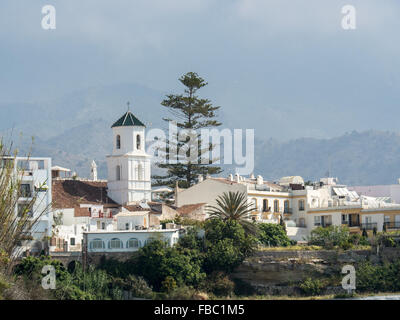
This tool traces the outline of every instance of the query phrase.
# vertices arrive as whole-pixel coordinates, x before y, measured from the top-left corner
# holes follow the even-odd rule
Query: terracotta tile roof
[[[149,209],[144,208],[139,205],[124,205],[123,207],[126,209],[131,212],[144,211],[149,211]]]
[[[194,204],[184,205],[176,209],[177,212],[178,210],[178,213],[183,214],[183,215],[188,214],[206,205],[206,203],[197,203],[199,204]]]
[[[107,207],[118,206],[115,202],[108,197],[106,191],[107,182],[93,181],[67,180],[53,180],[52,185],[53,208],[59,209],[60,208],[75,208],[80,206],[80,204],[100,204],[107,205]]]
[[[90,213],[88,208],[75,207],[74,210],[74,217],[90,217]]]

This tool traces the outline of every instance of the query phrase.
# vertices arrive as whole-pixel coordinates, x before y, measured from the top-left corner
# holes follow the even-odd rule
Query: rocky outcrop
[[[251,257],[245,260],[236,270],[232,277],[241,280],[248,284],[260,294],[278,294],[291,295],[299,293],[299,284],[303,282],[306,278],[340,279],[342,277],[341,270],[344,265],[353,265],[356,267],[360,262],[368,260],[374,263],[382,261],[391,261],[400,258],[400,250],[396,248],[386,248],[377,254],[375,250],[359,250],[337,251],[333,250],[287,251],[258,251]],[[339,287],[333,286],[326,289],[324,293],[337,293],[344,290]]]

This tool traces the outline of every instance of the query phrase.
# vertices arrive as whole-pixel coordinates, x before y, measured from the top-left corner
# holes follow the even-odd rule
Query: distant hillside
[[[339,177],[340,182],[352,185],[385,184],[395,183],[400,176],[400,135],[389,132],[368,131],[363,133],[353,132],[333,139],[318,139],[304,138],[278,144],[275,140],[258,141],[256,145],[256,172],[261,172],[268,178],[275,179],[288,175],[300,175],[306,179],[315,180],[325,176],[329,172],[331,176]]]
[[[261,174],[266,179],[276,180],[283,176],[290,175],[299,175],[308,180],[316,180],[327,175],[328,171],[332,176],[338,177],[341,182],[350,185],[381,184],[388,184],[395,183],[400,176],[400,135],[388,132],[381,132],[370,131],[361,133],[355,132],[331,139],[299,139],[279,144],[276,140],[256,141],[255,174]],[[103,121],[95,121],[71,129],[57,137],[52,138],[47,141],[37,141],[34,153],[52,156],[54,163],[74,169],[82,176],[89,176],[90,160],[95,159],[99,166],[99,176],[106,179],[106,171],[105,156],[111,152],[111,137],[109,129],[109,124]],[[230,172],[234,168],[228,168]]]
[[[106,178],[106,165],[105,158],[112,150],[111,124],[126,111],[126,100],[130,100],[133,111],[149,128],[167,128],[166,124],[161,119],[167,115],[160,103],[166,94],[134,84],[123,84],[86,89],[72,93],[58,100],[33,103],[19,103],[0,105],[0,132],[13,132],[12,137],[24,153],[29,149],[29,136],[36,136],[32,155],[52,157],[54,164],[70,168],[84,178],[90,175],[90,163],[94,159],[98,165],[100,178]],[[309,180],[315,180],[328,174],[339,177],[340,182],[348,184],[384,184],[395,183],[400,176],[400,137],[397,133],[373,131],[349,133],[336,138],[326,139],[301,138],[282,143],[264,136],[264,132],[256,131],[255,166],[255,175],[260,174],[267,179],[276,180],[285,175],[300,175]],[[223,107],[220,113],[220,120],[226,125],[224,120],[227,109]],[[235,169],[231,167],[225,167],[224,176]],[[251,127],[251,123],[243,123],[244,127]],[[20,139],[19,132],[24,133],[24,138]]]

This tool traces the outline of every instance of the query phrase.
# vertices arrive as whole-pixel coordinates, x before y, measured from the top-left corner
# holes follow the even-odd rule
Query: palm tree
[[[247,197],[245,193],[239,191],[234,193],[230,191],[224,193],[216,199],[217,206],[207,206],[207,212],[210,216],[210,218],[217,218],[225,221],[232,220],[237,221],[244,229],[248,233],[255,234],[257,233],[257,229],[256,225],[252,222],[248,220],[248,215],[253,211],[257,209],[252,204],[247,202]]]

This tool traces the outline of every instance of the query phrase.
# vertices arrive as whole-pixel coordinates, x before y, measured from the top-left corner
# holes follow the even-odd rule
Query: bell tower
[[[146,153],[145,148],[145,125],[130,112],[128,103],[128,111],[112,125],[113,141],[113,149],[112,154],[107,156],[108,178],[107,186],[108,188],[108,196],[117,203],[122,205],[138,203],[138,202],[151,200],[151,156]]]

